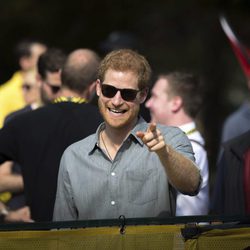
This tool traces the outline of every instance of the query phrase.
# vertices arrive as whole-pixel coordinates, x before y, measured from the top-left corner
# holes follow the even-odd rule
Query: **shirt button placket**
[[[115,171],[111,171],[110,176],[111,192],[111,199],[110,203],[112,207],[116,207],[115,206],[117,202],[116,201],[116,190],[117,192],[116,188],[117,190],[116,184],[117,186],[117,180]]]

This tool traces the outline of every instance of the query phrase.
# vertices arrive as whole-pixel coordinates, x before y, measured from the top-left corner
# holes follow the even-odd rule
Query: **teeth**
[[[113,109],[111,109],[112,112],[117,113],[121,113],[121,111]]]
[[[124,113],[124,111],[120,110],[112,109],[110,108],[109,110],[114,113]]]

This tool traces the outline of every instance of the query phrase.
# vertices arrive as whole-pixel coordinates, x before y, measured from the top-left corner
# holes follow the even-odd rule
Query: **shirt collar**
[[[100,144],[99,140],[99,136],[100,132],[104,129],[105,125],[105,122],[104,122],[100,124],[97,129],[95,134],[93,136],[93,140],[90,142],[89,147],[89,154],[91,154]]]
[[[138,142],[142,147],[144,143],[143,142],[138,136],[137,138],[136,132],[141,131],[146,131],[147,127],[147,123],[145,121],[142,117],[139,117],[138,121],[136,125],[132,130],[130,134],[132,137],[133,135],[134,140],[135,138],[137,142]]]
[[[189,122],[191,123],[187,123],[180,126],[179,127],[184,133],[188,134],[190,130],[191,131],[194,131],[192,130],[196,129],[196,127],[195,122]]]
[[[129,137],[133,137],[142,147],[144,143],[143,142],[140,138],[136,136],[136,132],[139,131],[146,131],[147,127],[147,122],[146,124],[145,120],[141,117],[140,116],[137,122],[137,123],[134,128],[133,128],[128,136]],[[101,131],[105,128],[105,122],[104,122],[100,124],[95,133],[92,141],[89,145],[89,154],[91,154],[98,146],[99,148],[99,135]]]

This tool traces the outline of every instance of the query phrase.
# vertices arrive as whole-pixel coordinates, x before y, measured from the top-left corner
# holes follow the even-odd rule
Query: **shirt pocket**
[[[135,170],[131,171],[131,170],[126,172],[126,176],[128,187],[128,201],[131,203],[138,205],[143,205],[147,203],[151,202],[157,199],[157,173],[156,169],[150,169],[145,172],[143,171],[137,171]]]

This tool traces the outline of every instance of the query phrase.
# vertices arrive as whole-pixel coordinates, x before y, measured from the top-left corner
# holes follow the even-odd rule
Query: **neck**
[[[177,126],[177,127],[182,125],[188,123],[192,122],[193,120],[192,118],[183,112],[181,113],[179,113],[174,115],[169,119],[166,121],[165,125],[170,126]]]
[[[104,130],[104,135],[105,133],[106,140],[110,141],[111,144],[118,150],[120,146],[121,146],[123,142],[127,137],[136,124],[137,122],[137,118],[132,122],[128,126],[120,128],[115,128],[110,126],[106,124],[106,126]]]
[[[85,94],[80,94],[74,91],[67,88],[62,88],[60,92],[59,91],[59,96],[68,97],[77,97],[86,99],[86,98]]]

